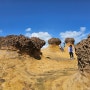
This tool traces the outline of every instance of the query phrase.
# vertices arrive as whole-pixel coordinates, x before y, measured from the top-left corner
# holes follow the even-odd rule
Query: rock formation
[[[67,43],[74,44],[75,41],[74,38],[66,38],[65,41],[66,45]]]
[[[32,50],[31,55],[35,55],[33,56],[39,59],[41,57],[39,56],[43,54],[41,53],[40,50],[45,44],[45,41],[35,37],[31,37],[31,40],[34,45]]]
[[[61,40],[58,38],[52,38],[48,40],[48,43],[53,45],[53,44],[57,45],[61,44]]]
[[[78,72],[80,71],[90,72],[90,41],[90,37],[89,37],[86,39],[77,44],[75,48],[76,48],[76,52],[77,56],[74,60],[69,60],[68,57],[68,53],[60,51],[60,46],[59,48],[60,40],[58,44],[56,42],[52,44],[50,43],[49,47],[45,48],[44,47],[44,51],[42,51],[43,55],[41,59],[42,60],[40,60],[33,59],[39,57],[39,59],[40,59],[40,54],[41,54],[40,50],[45,43],[46,42],[36,37],[28,38],[22,35],[16,36],[18,35],[10,35],[5,37],[0,37],[0,78],[0,90],[90,90],[90,73],[87,75],[86,73],[84,74],[80,72]],[[29,54],[26,56],[22,55],[21,55],[16,58],[4,58],[9,56],[11,53],[12,52],[12,56],[18,55],[17,50],[20,52],[18,53],[25,54]],[[78,58],[78,65],[77,67],[77,58]],[[27,56],[28,55],[32,56],[33,58]],[[79,71],[77,70],[79,65]],[[16,50],[16,51],[10,51],[12,50]],[[13,53],[14,52],[16,53]],[[8,56],[7,55],[8,53]]]
[[[18,50],[18,53],[23,54],[27,54],[37,59],[40,59],[40,55],[41,55],[40,49],[41,49],[44,44],[45,46],[45,41],[35,37],[32,37],[31,39],[27,37],[26,37],[23,35],[18,35],[20,36],[16,35],[9,35],[5,37],[0,37],[0,49],[11,50]]]
[[[31,40],[35,46],[36,48],[37,46],[37,50],[38,49],[42,48],[43,45],[45,45],[45,41],[40,39],[36,37],[32,37],[30,38]]]
[[[72,45],[74,49],[74,42],[75,42],[74,38],[66,38],[65,41],[65,45],[64,50],[67,54],[68,52],[68,48],[71,44]],[[68,56],[69,58],[69,53]],[[74,54],[74,56],[75,56],[75,55]]]
[[[67,57],[63,57],[64,52],[63,54],[64,51],[62,47],[60,46],[61,44],[61,40],[58,38],[52,38],[48,40],[48,45],[49,43],[48,47],[44,48],[42,48],[42,50],[43,56],[49,59],[56,60],[61,60],[61,59],[65,60],[66,58]]]
[[[90,36],[89,34],[88,38],[83,40],[76,45],[75,48],[76,53],[78,61],[78,68],[82,71],[90,72]]]

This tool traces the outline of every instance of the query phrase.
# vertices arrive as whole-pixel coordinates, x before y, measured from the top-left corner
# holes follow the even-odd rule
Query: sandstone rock
[[[75,41],[74,38],[66,38],[65,41],[65,43],[69,43],[74,44]]]
[[[90,72],[90,38],[88,36],[88,38],[83,40],[76,45],[75,48],[76,53],[78,61],[78,66],[81,71],[85,71]]]
[[[45,45],[45,41],[35,37],[31,37],[31,40],[34,45],[32,51],[31,50],[31,55],[32,55],[37,58],[40,59],[40,55],[42,55],[42,52],[41,54],[40,49],[43,48],[41,47]]]
[[[36,37],[32,37],[30,38],[33,43],[37,49],[43,48],[41,47],[45,45],[45,41],[40,39]]]
[[[18,50],[19,52],[17,53],[23,54],[27,54],[37,59],[40,59],[40,55],[41,55],[40,49],[41,49],[44,44],[45,46],[45,41],[35,37],[32,37],[31,39],[27,37],[26,37],[23,35],[18,35],[20,36],[16,35],[9,35],[5,37],[0,37],[0,47],[1,49],[10,50]]]
[[[5,81],[5,79],[0,78],[0,83],[6,82]]]
[[[58,45],[61,44],[61,40],[58,38],[52,38],[48,40],[49,45],[50,44],[54,44]]]

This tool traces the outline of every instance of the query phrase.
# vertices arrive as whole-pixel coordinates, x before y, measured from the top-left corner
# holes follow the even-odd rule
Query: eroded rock
[[[50,44],[54,44],[57,45],[61,44],[61,40],[58,38],[52,38],[48,40],[49,45]]]
[[[9,35],[5,37],[0,37],[0,49],[11,50],[18,50],[19,52],[17,53],[23,54],[27,54],[37,59],[41,59],[40,58],[41,53],[40,50],[43,46],[44,44],[45,46],[45,41],[35,37],[32,37],[31,39],[27,37],[26,37],[23,35]]]
[[[36,48],[37,46],[37,49],[43,48],[41,47],[45,45],[45,41],[40,39],[36,37],[32,37],[30,38],[33,43],[35,46]]]
[[[81,71],[85,71],[90,72],[90,38],[88,36],[88,38],[83,40],[76,45],[75,48],[76,53],[78,61],[78,66]]]
[[[68,43],[74,44],[75,41],[74,38],[66,38],[65,41],[66,45]]]

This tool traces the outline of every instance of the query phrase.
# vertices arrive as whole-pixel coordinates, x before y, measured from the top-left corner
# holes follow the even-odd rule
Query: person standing
[[[74,58],[73,51],[74,51],[72,46],[71,44],[68,48],[69,56],[70,54],[70,59],[73,59]]]

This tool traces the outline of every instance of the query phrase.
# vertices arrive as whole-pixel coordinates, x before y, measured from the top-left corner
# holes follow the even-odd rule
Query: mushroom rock
[[[31,39],[27,37],[26,37],[23,35],[18,35],[20,36],[16,35],[8,35],[8,36],[0,38],[0,47],[1,49],[10,50],[18,50],[19,52],[17,53],[23,54],[27,54],[37,59],[40,59],[41,58],[40,55],[41,54],[40,49],[41,49],[44,44],[45,46],[45,41],[38,38],[31,38]]]
[[[75,51],[77,56],[78,62],[78,67],[80,71],[81,71],[89,72],[90,74],[90,38],[88,36],[88,38],[83,40],[76,45],[75,47]]]
[[[66,38],[65,40],[65,44],[64,51],[67,52],[68,52],[68,48],[71,44],[74,48],[74,42],[75,42],[74,38]]]
[[[47,47],[43,49],[42,50],[44,56],[50,58],[54,59],[59,57],[61,54],[60,46],[59,45],[61,44],[61,40],[58,38],[52,38],[48,40],[48,45],[49,43],[48,47]],[[53,56],[53,54],[54,54],[54,55]]]
[[[52,45],[54,44],[55,45],[60,45],[61,44],[61,40],[58,38],[52,38],[48,40],[48,43]]]
[[[71,43],[69,44],[74,44],[75,41],[74,38],[66,38],[65,41],[66,44]]]
[[[60,48],[61,40],[58,38],[52,38],[48,40],[49,47],[47,48],[51,51],[49,52],[60,52],[60,50],[61,46]]]

